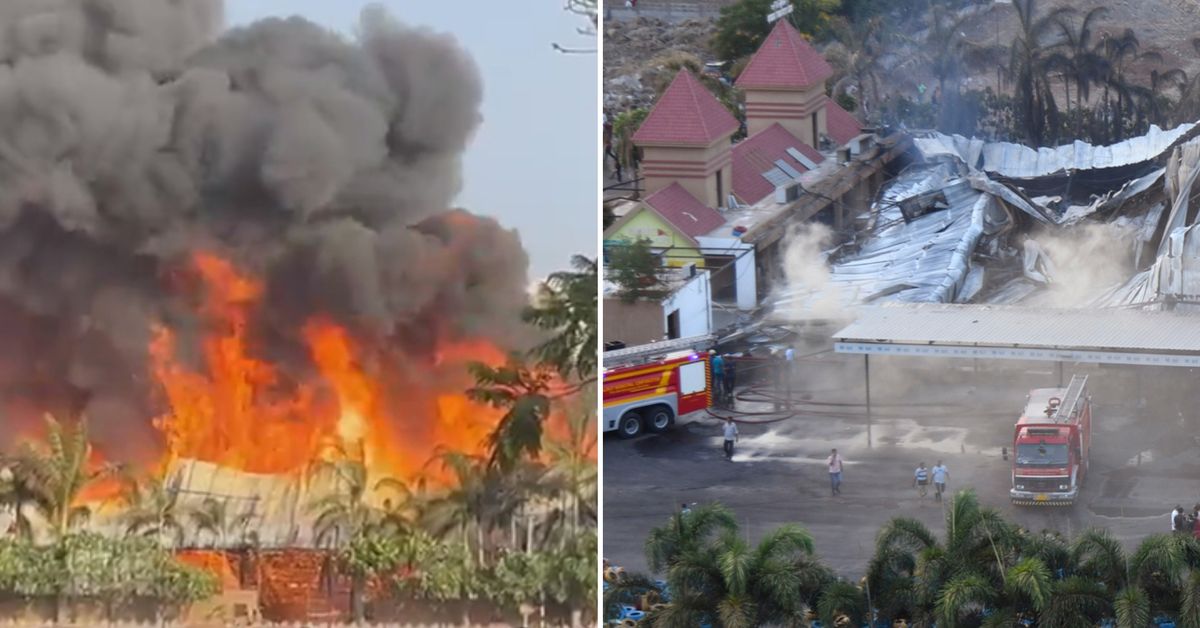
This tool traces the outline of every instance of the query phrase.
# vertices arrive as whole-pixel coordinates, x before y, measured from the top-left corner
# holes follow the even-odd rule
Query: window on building
[[[812,129],[812,144],[814,148],[819,147],[820,141],[818,119],[818,113],[814,112],[811,119]]]
[[[675,339],[680,337],[680,315],[679,310],[673,310],[667,317],[667,335],[668,339]]]

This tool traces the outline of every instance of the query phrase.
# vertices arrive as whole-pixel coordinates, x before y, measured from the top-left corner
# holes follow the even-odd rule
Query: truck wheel
[[[630,439],[640,435],[643,431],[644,424],[641,416],[638,412],[631,411],[622,416],[618,425],[618,434],[621,439]]]
[[[664,432],[670,428],[674,421],[674,417],[670,408],[666,406],[655,406],[644,412],[646,417],[646,429],[651,432],[658,433]]]

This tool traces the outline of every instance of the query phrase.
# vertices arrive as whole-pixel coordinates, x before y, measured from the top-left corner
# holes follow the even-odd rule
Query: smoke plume
[[[527,259],[516,235],[491,220],[448,208],[461,186],[461,156],[481,120],[482,83],[476,65],[451,37],[403,25],[378,8],[365,10],[353,41],[299,18],[268,20],[224,33],[221,0],[6,0],[0,4],[0,348],[1,399],[65,413],[86,413],[111,448],[138,449],[155,436],[149,425],[147,347],[155,323],[167,324],[185,340],[198,324],[187,271],[190,256],[202,251],[222,256],[266,283],[265,299],[253,323],[268,342],[255,350],[278,357],[292,355],[304,318],[322,312],[362,336],[420,351],[439,335],[482,337],[511,345],[525,298]],[[23,417],[14,410],[0,419],[12,424]]]
[[[833,242],[833,231],[823,223],[811,222],[790,229],[783,254],[785,291],[805,296],[792,300],[788,315],[797,320],[817,318],[839,319],[845,316],[841,288],[832,282],[825,252]]]

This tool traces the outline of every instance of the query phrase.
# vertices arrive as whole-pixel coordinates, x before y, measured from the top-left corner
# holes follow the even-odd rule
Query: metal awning
[[[1129,310],[1065,310],[977,305],[931,304],[890,304],[861,309],[857,320],[834,335],[835,352],[852,354],[1005,359],[1159,366],[1200,367],[1200,316],[1168,312]]]

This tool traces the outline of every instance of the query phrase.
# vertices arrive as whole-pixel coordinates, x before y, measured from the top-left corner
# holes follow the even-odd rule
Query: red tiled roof
[[[764,88],[803,89],[820,84],[833,75],[833,70],[825,59],[785,20],[779,20],[735,82],[738,88]]]
[[[833,99],[825,98],[827,134],[838,146],[842,146],[862,133],[862,127],[859,121],[850,113],[841,108]]]
[[[694,239],[698,236],[705,235],[725,223],[724,217],[717,211],[703,204],[677,182],[651,195],[644,200],[645,204],[652,208],[666,220],[689,237]]]
[[[735,145],[732,150],[732,186],[734,194],[744,203],[755,204],[775,192],[775,186],[762,175],[775,167],[775,160],[782,160],[800,173],[807,172],[807,168],[788,154],[787,149],[794,148],[818,165],[823,159],[819,152],[798,139],[778,123],[776,123],[745,140]]]
[[[635,143],[693,144],[706,146],[715,140],[736,130],[739,125],[735,118],[699,81],[690,71],[683,70],[678,73],[633,137]]]

